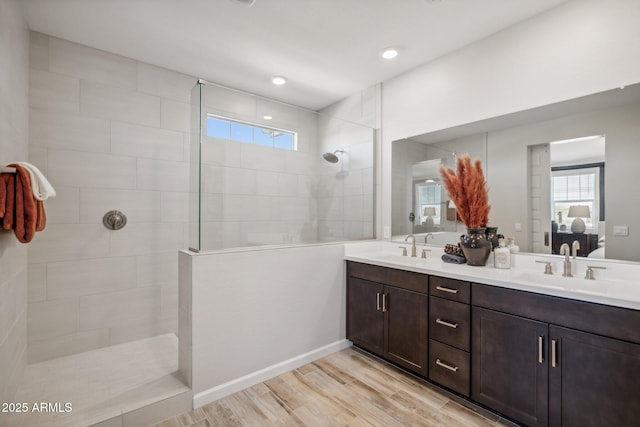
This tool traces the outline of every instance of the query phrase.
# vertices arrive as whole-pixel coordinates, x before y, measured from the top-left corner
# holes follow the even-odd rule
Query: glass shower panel
[[[193,96],[200,97],[197,102],[192,100],[192,107],[200,106],[198,113],[192,113],[192,125],[200,128],[193,130],[192,159],[192,178],[198,181],[198,200],[191,200],[191,209],[198,211],[191,224],[198,229],[191,231],[196,250],[211,250],[254,246],[300,244],[374,238],[374,129],[286,104],[211,84],[200,84],[200,89],[194,88]],[[323,153],[335,153],[338,162],[330,163],[323,158]]]

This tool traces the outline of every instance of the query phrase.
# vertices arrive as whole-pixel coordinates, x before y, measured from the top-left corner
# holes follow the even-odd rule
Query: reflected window
[[[263,126],[263,125],[245,122],[208,114],[207,118],[206,135],[209,137],[276,148],[292,151],[296,151],[297,133],[292,131]]]
[[[570,230],[573,217],[569,217],[570,206],[585,206],[589,208],[590,217],[582,218],[587,228],[592,231],[596,229],[598,221],[604,220],[603,206],[601,204],[603,189],[601,178],[601,167],[590,167],[552,168],[552,200],[553,218],[558,224],[561,230]]]

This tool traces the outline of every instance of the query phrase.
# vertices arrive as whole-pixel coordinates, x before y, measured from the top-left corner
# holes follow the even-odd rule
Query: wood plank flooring
[[[482,415],[453,401],[425,382],[355,348],[349,348],[321,359],[195,410],[158,423],[153,427],[278,426],[372,426],[396,427],[416,426],[439,427],[485,427],[506,426],[511,424],[492,415]]]

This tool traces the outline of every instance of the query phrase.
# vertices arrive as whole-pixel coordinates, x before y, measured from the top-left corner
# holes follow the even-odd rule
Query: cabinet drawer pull
[[[452,323],[442,320],[439,318],[437,318],[435,323],[445,326],[455,329],[460,325],[457,323]]]
[[[458,294],[459,290],[440,286],[436,286],[436,289],[440,291],[446,292],[454,294]]]
[[[377,311],[380,311],[381,309],[380,299],[380,295],[379,291],[376,295],[376,307]]]
[[[538,339],[538,361],[541,365],[544,361],[544,359],[543,350],[544,340],[543,336],[539,336]]]
[[[387,297],[386,299],[387,294],[383,293],[382,296],[382,311],[385,312],[387,311]]]
[[[557,367],[557,340],[551,340],[551,365],[553,368]]]
[[[453,372],[457,372],[459,369],[459,367],[457,366],[452,366],[448,364],[443,362],[439,359],[436,359],[436,365],[437,365]]]

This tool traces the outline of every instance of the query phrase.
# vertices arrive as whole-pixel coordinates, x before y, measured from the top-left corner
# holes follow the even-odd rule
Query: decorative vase
[[[491,251],[492,251],[499,246],[499,239],[505,237],[502,235],[497,233],[498,227],[486,227],[485,235],[488,241],[489,240],[491,244]]]
[[[461,247],[467,261],[467,265],[478,266],[485,266],[491,250],[491,244],[485,233],[486,229],[485,227],[481,227],[477,228],[467,228],[467,234],[460,236]]]

